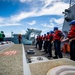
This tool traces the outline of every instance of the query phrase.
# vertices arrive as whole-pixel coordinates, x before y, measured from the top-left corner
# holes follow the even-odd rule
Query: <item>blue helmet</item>
[[[43,35],[46,36],[46,34]]]
[[[55,32],[54,31],[50,31],[51,34]]]
[[[75,25],[75,20],[72,20],[69,25]]]
[[[54,27],[54,31],[59,29],[58,28],[58,27]]]
[[[49,32],[46,33],[49,34]]]

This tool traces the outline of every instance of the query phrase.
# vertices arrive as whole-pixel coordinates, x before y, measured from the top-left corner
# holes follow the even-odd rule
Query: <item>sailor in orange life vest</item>
[[[37,35],[36,42],[36,47],[35,47],[36,49],[39,42],[39,37]]]
[[[69,40],[70,44],[70,59],[75,61],[75,20],[71,21],[69,25],[70,25],[70,29],[68,35],[66,39],[61,42],[63,42]]]
[[[39,44],[38,44],[39,46],[39,50],[43,49],[42,48],[42,42],[43,44],[42,40],[42,36],[39,35]]]
[[[48,48],[49,42],[50,32],[47,32],[46,39],[46,44],[45,48],[46,48],[48,54]]]
[[[22,39],[22,35],[20,33],[18,36],[19,45],[21,43]]]
[[[47,56],[51,58],[52,56],[52,48],[53,42],[52,44],[53,38],[53,36],[54,32],[52,31],[51,30],[48,38],[49,43],[48,46],[48,53],[50,54]]]
[[[50,34],[50,32],[47,32],[46,41],[47,39],[47,47],[46,45],[48,51],[49,40]]]
[[[54,44],[55,52],[55,56],[53,58],[55,59],[59,57],[60,58],[64,57],[62,56],[61,47],[61,41],[63,38],[63,34],[59,29],[58,31],[58,27],[54,27],[54,37],[53,35]]]
[[[43,45],[44,51],[45,53],[43,54],[45,54],[48,53],[47,48],[47,36],[48,35],[44,34],[44,39],[43,37],[44,43],[44,47]]]

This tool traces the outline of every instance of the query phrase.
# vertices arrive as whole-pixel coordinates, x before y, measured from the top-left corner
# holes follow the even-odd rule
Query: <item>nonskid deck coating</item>
[[[15,45],[14,45],[11,47],[7,49],[0,52],[0,75],[23,75],[23,64],[22,60],[23,62],[22,53],[22,45],[21,44],[17,44]],[[6,52],[8,52],[8,54],[6,55],[3,54]],[[10,52],[10,53],[9,54],[9,52]],[[16,53],[15,54],[15,52],[16,52]]]
[[[70,59],[70,55],[65,53],[63,53],[63,58],[61,59],[52,59],[54,58],[50,59],[48,60],[50,61],[42,62],[37,63],[39,62],[35,63],[29,63],[30,71],[31,71],[31,75],[46,75],[49,70],[55,67],[63,65],[71,65],[75,66],[75,62],[70,60],[69,57]],[[30,45],[25,45],[25,49],[26,51],[30,49],[34,49],[36,53],[37,54],[29,54],[31,55],[27,54],[26,53],[26,57],[29,58],[33,56],[42,56],[40,55],[47,57],[47,54],[41,55],[44,53],[39,50],[34,47],[36,46]],[[53,52],[54,54],[54,51]]]
[[[29,64],[30,70],[32,75],[47,75],[47,72],[51,69],[58,66],[67,65],[71,65],[75,66],[75,61],[72,61],[66,58],[61,58],[63,59],[57,59],[44,62],[35,63]]]
[[[35,48],[35,45],[24,45],[25,49],[25,51],[32,49],[35,51],[35,54],[26,54],[26,56],[28,59],[33,56],[43,56],[49,59],[50,60],[54,59],[52,58],[47,57],[48,55],[49,54],[44,54],[44,52],[43,52],[37,48]],[[66,53],[63,53],[62,51],[63,57],[64,58],[70,58],[70,54]],[[55,52],[53,49],[52,52],[53,57]],[[43,51],[43,48],[42,49]]]

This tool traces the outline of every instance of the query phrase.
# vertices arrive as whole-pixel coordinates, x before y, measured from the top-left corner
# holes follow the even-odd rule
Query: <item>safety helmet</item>
[[[4,33],[2,30],[1,33]]]
[[[54,31],[59,29],[58,28],[58,27],[54,27]]]
[[[43,35],[46,36],[46,34]]]
[[[46,33],[49,34],[49,32]]]
[[[54,33],[54,31],[50,31],[50,33]]]
[[[75,25],[75,20],[72,20],[69,25]]]

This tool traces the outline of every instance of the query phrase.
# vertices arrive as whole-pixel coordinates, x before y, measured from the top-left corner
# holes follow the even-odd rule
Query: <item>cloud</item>
[[[20,2],[26,2],[26,0],[20,0]]]
[[[56,3],[54,2],[52,6],[49,6],[48,8],[46,8],[47,7],[47,5],[50,5],[51,2],[52,0],[51,1],[49,0],[46,1],[44,0],[45,4],[42,7],[39,7],[39,8],[38,7],[39,5],[38,6],[31,9],[31,11],[28,12],[25,11],[25,12],[21,12],[15,15],[13,15],[10,17],[12,21],[13,20],[13,21],[20,21],[22,20],[29,17],[43,16],[42,15],[59,15],[62,16],[62,12],[65,10],[65,8],[68,8],[68,6],[69,4],[68,3],[64,3],[64,2],[58,2]],[[39,11],[39,8],[40,8],[40,11]],[[43,1],[43,0],[40,0]],[[23,0],[24,1],[24,0]],[[25,1],[26,1],[26,0]],[[49,2],[49,3],[48,3]],[[61,9],[62,8],[62,9]]]
[[[23,28],[21,31],[21,34],[25,34],[26,32]]]
[[[35,10],[34,11],[28,12],[22,12],[16,15],[10,17],[11,21],[15,22],[19,22],[24,19],[30,17],[34,14]]]
[[[45,34],[50,31],[53,31],[53,29],[55,26],[59,28],[59,30],[63,30],[62,29],[63,24],[58,24],[60,23],[55,24],[51,22],[49,23],[51,24],[42,24],[43,27],[45,27],[45,29],[43,29],[41,34],[43,34],[41,35]],[[57,20],[59,20],[58,18]],[[56,19],[55,18],[55,20],[56,20]]]
[[[53,22],[51,26],[51,23],[50,25],[46,24],[40,24],[44,27],[51,28],[55,27],[54,26]]]
[[[42,1],[44,2],[44,7],[43,8],[49,7],[49,6],[54,4],[56,0],[46,0]]]
[[[24,3],[25,2],[31,2],[33,0],[20,0],[20,2]]]
[[[62,30],[63,23],[64,19],[63,18],[55,19],[57,18],[52,18],[51,20],[50,18],[50,23],[53,23],[54,25],[55,28],[55,26],[59,28],[59,30]],[[56,24],[54,24],[54,23],[55,23]]]
[[[42,10],[38,13],[41,15],[58,15],[62,16],[62,13],[65,9],[65,7],[68,8],[68,4],[60,2],[55,3],[52,7],[51,5],[49,8],[42,8]],[[62,8],[62,9],[61,10],[61,8]]]
[[[33,5],[31,5],[32,8],[33,9],[35,10],[36,9],[37,11],[33,14],[33,16],[42,16],[42,15],[62,15],[62,12],[69,7],[69,3],[65,3],[65,2],[63,2],[62,0],[38,0],[38,1],[37,0],[34,1],[34,0],[32,0],[32,2],[31,2]],[[38,2],[40,2],[40,5],[39,4]],[[27,0],[28,1],[28,0]],[[38,4],[37,3],[38,3]],[[41,6],[40,6],[41,5]],[[33,7],[32,7],[33,6]],[[62,9],[61,9],[62,8]]]
[[[29,29],[39,30],[38,29],[38,28],[33,27],[29,27]]]
[[[0,23],[1,28],[3,26],[18,26],[22,24],[18,23],[1,23],[3,24]]]
[[[50,29],[47,28],[43,29],[41,35],[42,33],[42,35],[47,33],[49,30]]]
[[[50,19],[50,23],[56,22],[54,23],[58,24],[62,24],[64,20],[64,18],[62,17],[58,19],[54,18],[52,18]]]
[[[30,2],[32,2],[30,1],[34,2],[34,5],[38,4],[36,2],[40,1],[42,4],[41,8],[40,6],[39,8],[39,3],[37,7],[35,7],[29,8],[32,10],[28,12],[24,11],[20,11],[22,12],[15,14],[17,15],[13,15],[7,18],[0,18],[0,26],[2,24],[3,27],[3,23],[4,25],[4,26],[8,24],[8,25],[12,26],[10,25],[18,25],[23,23],[21,22],[22,20],[27,18],[30,17],[34,17],[46,15],[57,15],[62,16],[63,14],[62,13],[67,7],[68,9],[69,4],[68,3],[60,2],[62,0],[59,0],[59,2],[55,2],[55,0],[37,0],[39,1],[35,0],[20,0],[20,2],[27,2],[25,1]],[[33,23],[28,23],[31,25],[35,24],[35,21],[31,22]],[[55,22],[59,22],[55,19],[54,20]],[[43,25],[46,26],[50,27],[50,25]],[[49,7],[49,5],[50,5],[50,6]],[[62,9],[61,10],[61,8],[62,8]],[[39,11],[39,9],[40,9],[40,10]],[[4,23],[4,22],[5,22],[6,23]],[[52,25],[52,24],[51,23],[51,25]]]
[[[4,18],[1,18],[0,16],[0,24],[2,22],[3,23],[4,22]]]
[[[33,22],[28,22],[29,25],[32,25],[36,24],[36,21],[31,21]]]
[[[61,2],[56,2],[58,3],[54,3],[54,5],[49,7],[50,8],[46,8],[46,5],[45,7],[41,7],[40,10],[41,11],[37,11],[40,9],[39,8],[35,8],[33,9],[29,12],[23,12],[19,13],[16,15],[11,16],[10,19],[13,21],[17,22],[29,17],[33,17],[45,15],[58,15],[62,16],[63,14],[62,13],[65,9],[65,7],[68,8],[68,4]],[[62,8],[62,9],[61,10],[61,8]]]
[[[60,29],[62,29],[63,23],[63,18],[55,19],[57,18],[52,18],[51,17],[50,22],[49,24],[40,24],[44,27],[49,28],[52,30],[55,26],[59,28]]]
[[[0,17],[0,26],[15,26],[22,25],[18,22],[13,22],[8,18],[6,18]]]
[[[54,21],[58,24],[59,24],[63,23],[64,19],[65,18],[62,18],[58,19],[54,19]]]

